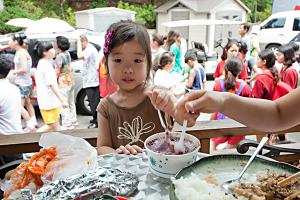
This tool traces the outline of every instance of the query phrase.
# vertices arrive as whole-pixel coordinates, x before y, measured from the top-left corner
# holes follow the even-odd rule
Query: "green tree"
[[[95,8],[104,7],[108,7],[109,5],[106,0],[93,0],[90,5],[90,8]]]
[[[253,23],[256,22],[260,22],[264,20],[271,15],[272,11],[272,0],[242,0],[242,1],[251,11],[248,16],[248,21]]]
[[[0,14],[0,34],[6,34],[4,33],[15,32],[23,29],[12,26],[4,24],[9,20],[15,18],[27,18],[36,20],[45,17],[49,17],[58,18],[62,19],[66,21],[70,24],[74,26],[76,22],[74,13],[72,9],[68,5],[65,0],[56,1],[52,0],[51,1],[47,0],[4,0],[4,10]]]
[[[155,10],[155,5],[151,4],[143,4],[142,6],[138,6],[127,3],[120,1],[117,6],[119,8],[129,10],[137,12],[136,13],[135,17],[137,22],[144,25],[148,28],[152,29],[155,28],[156,24],[156,14],[154,10]]]

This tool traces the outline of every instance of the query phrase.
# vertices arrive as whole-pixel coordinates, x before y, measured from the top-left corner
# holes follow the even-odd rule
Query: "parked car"
[[[300,12],[299,10],[297,11],[293,11],[279,12],[272,15],[259,25],[260,27],[260,31],[258,35],[261,49],[263,49],[268,48],[274,51],[276,51],[280,45],[286,44],[294,38],[300,31]]]
[[[82,87],[82,77],[81,72],[83,65],[83,61],[77,58],[77,43],[76,39],[77,35],[76,33],[66,32],[67,33],[51,34],[37,34],[27,35],[27,40],[26,42],[29,53],[32,54],[33,45],[36,41],[47,42],[54,42],[56,37],[60,35],[68,38],[70,42],[70,46],[69,50],[68,50],[71,56],[75,87],[75,103],[77,108],[77,112],[81,114],[89,115],[91,113],[86,93]],[[86,33],[88,39],[90,43],[94,45],[99,52],[99,62],[100,60],[100,56],[104,42],[104,33],[99,33],[88,31]],[[0,44],[4,45],[9,42],[10,37],[7,37],[7,39],[0,39]],[[37,105],[36,97],[36,93],[33,91],[32,99],[33,105]],[[13,53],[13,51],[9,50],[3,50],[9,53]],[[34,82],[34,77],[33,80]]]

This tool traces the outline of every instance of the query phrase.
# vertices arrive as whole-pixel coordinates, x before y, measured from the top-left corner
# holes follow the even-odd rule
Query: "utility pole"
[[[254,2],[254,23],[258,22],[257,21],[257,16],[256,18],[257,12],[257,0]]]

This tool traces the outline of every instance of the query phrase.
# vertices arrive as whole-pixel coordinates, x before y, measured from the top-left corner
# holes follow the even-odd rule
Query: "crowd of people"
[[[171,30],[166,37],[153,33],[151,41],[148,33],[144,27],[131,21],[121,21],[111,25],[107,31],[103,48],[104,58],[99,64],[99,55],[95,47],[87,41],[86,35],[77,38],[77,55],[79,59],[83,59],[83,87],[86,91],[92,112],[91,128],[99,127],[98,150],[100,154],[112,152],[127,153],[136,153],[140,151],[145,138],[154,133],[164,131],[157,114],[157,109],[166,113],[166,121],[170,116],[178,122],[182,122],[182,116],[177,115],[175,106],[186,94],[205,89],[206,79],[205,67],[198,60],[198,55],[196,49],[188,49],[186,41],[178,32]],[[19,89],[20,94],[16,96],[13,92],[2,95],[0,103],[4,102],[16,111],[20,105],[20,112],[14,112],[14,117],[6,110],[5,120],[0,123],[2,134],[22,132],[45,131],[71,129],[78,125],[74,100],[74,82],[72,72],[71,56],[68,52],[70,45],[68,39],[62,36],[58,36],[53,44],[38,42],[34,45],[32,57],[23,46],[25,36],[16,33],[9,44],[11,48],[16,50],[13,62],[14,69],[9,68],[9,74],[3,73],[1,77],[1,83],[7,87],[13,87],[4,79],[7,75]],[[276,53],[267,49],[260,51],[255,31],[249,36],[250,25],[242,24],[239,29],[240,39],[230,39],[224,48],[221,58],[214,74],[215,84],[213,90],[217,92],[228,92],[242,97],[274,100],[292,91],[298,86],[299,60],[298,52],[299,48],[296,44],[289,44],[281,46]],[[36,67],[35,76],[38,103],[45,126],[41,126],[37,124],[33,107],[30,100],[30,94],[32,87],[32,80],[29,72],[32,67]],[[105,68],[105,73],[114,84],[113,91],[107,91],[108,96],[100,100],[99,83],[99,70],[101,72],[101,66]],[[229,147],[233,147],[245,137],[240,136],[212,139],[212,149],[215,150],[218,145],[227,142]],[[216,111],[211,116],[212,121],[228,118],[224,113]],[[271,142],[277,142],[285,139],[284,136],[270,135]],[[8,56],[3,56],[1,64],[8,66]],[[25,127],[21,128],[21,115],[25,123]],[[196,120],[198,114],[190,116]],[[6,101],[14,97],[14,101]],[[189,125],[195,123],[190,121]]]
[[[16,33],[12,37],[8,45],[10,49],[15,50],[15,54],[2,54],[3,60],[1,67],[5,71],[2,75],[3,83],[1,87],[1,91],[5,91],[5,86],[9,88],[14,86],[18,88],[20,94],[17,95],[13,92],[1,95],[1,103],[0,134],[6,134],[53,131],[73,129],[78,125],[74,92],[74,83],[73,72],[70,53],[68,51],[70,44],[69,39],[63,36],[58,36],[53,43],[49,42],[37,42],[33,45],[31,54],[28,53],[28,49],[25,49],[24,45],[25,35]],[[93,128],[98,127],[96,107],[100,100],[98,67],[99,69],[98,56],[99,54],[96,48],[88,42],[86,36],[80,36],[77,42],[78,47],[77,49],[78,59],[83,59],[83,66],[82,70],[83,86],[89,99],[92,115],[92,119],[88,128]],[[45,125],[39,125],[36,120],[35,111],[31,102],[31,97],[33,88],[33,79],[35,84],[38,105],[44,124]],[[9,113],[11,109],[16,110],[20,109],[21,113],[17,112]],[[7,107],[7,112],[2,106],[4,102]],[[8,75],[6,72],[7,66],[9,67]],[[20,99],[20,104],[18,103],[17,99]]]

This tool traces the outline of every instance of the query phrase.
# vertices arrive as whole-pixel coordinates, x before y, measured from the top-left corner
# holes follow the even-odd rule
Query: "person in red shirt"
[[[233,39],[232,39],[230,40],[229,40],[225,47],[224,47],[222,56],[221,57],[222,60],[218,63],[216,70],[213,76],[215,79],[216,80],[221,77],[222,78],[224,78],[224,70],[225,62],[232,56],[237,56],[239,52],[239,43],[237,40]],[[241,74],[240,72],[239,78],[244,80],[248,78],[247,69],[248,68],[244,65],[242,65],[243,68]]]
[[[280,72],[280,80],[286,83],[291,86],[292,89],[295,89],[297,87],[298,81],[298,74],[297,70],[293,67],[293,63],[295,62],[295,53],[292,46],[290,45],[284,45],[278,48],[277,56],[277,59],[278,63],[283,64],[283,66]]]
[[[274,54],[272,50],[268,49],[265,49],[259,53],[257,61],[257,67],[261,69],[262,70],[262,74],[257,74],[256,79],[252,92],[253,97],[256,98],[272,100],[272,98],[275,86],[276,83],[279,82],[280,77],[276,67],[275,66],[275,61],[276,59]],[[285,135],[283,134],[271,134],[267,137],[270,137],[269,144],[274,144],[280,141],[284,141],[285,139]],[[263,136],[256,136],[257,141],[261,140]]]
[[[268,49],[265,49],[259,53],[257,61],[257,67],[261,69],[262,73],[257,75],[255,83],[252,90],[252,94],[254,98],[267,99],[271,100],[273,95],[274,88],[274,84],[279,81],[279,75],[277,70],[275,66],[274,67],[276,58],[272,50]]]
[[[225,78],[221,78],[216,81],[213,91],[225,92],[229,92],[245,97],[251,97],[251,89],[247,83],[242,80],[237,78],[239,76],[243,69],[242,62],[239,58],[235,56],[231,56],[231,58],[227,60],[224,67],[225,71]],[[237,143],[241,140],[245,139],[245,137],[243,136],[233,136],[231,137],[224,137],[212,138],[211,141],[211,150],[214,151],[219,144],[227,142],[229,148],[235,148]],[[212,119],[215,120],[223,119],[228,118],[220,113],[215,113],[212,115]]]

